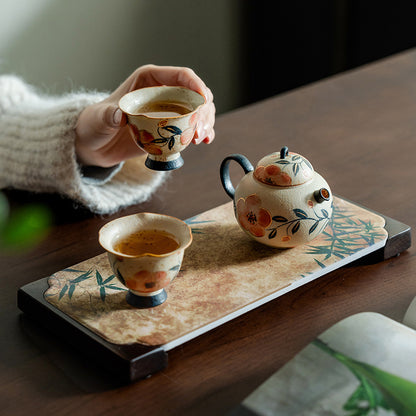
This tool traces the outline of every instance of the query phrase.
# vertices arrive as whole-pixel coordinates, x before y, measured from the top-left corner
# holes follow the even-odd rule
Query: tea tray
[[[252,241],[239,227],[235,219],[232,202],[217,207],[186,220],[193,232],[193,244],[186,250],[181,270],[167,290],[168,298],[164,304],[148,309],[136,309],[126,302],[126,290],[113,275],[104,253],[21,287],[18,292],[18,304],[19,308],[113,372],[127,381],[134,381],[159,371],[167,365],[168,351],[268,302],[275,300],[280,296],[351,262],[370,256],[381,261],[396,255],[410,247],[410,227],[339,197],[334,197],[334,215],[322,233],[309,244],[286,250],[275,249]]]

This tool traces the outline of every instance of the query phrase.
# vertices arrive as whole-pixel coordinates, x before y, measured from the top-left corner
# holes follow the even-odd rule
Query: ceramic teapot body
[[[289,248],[310,242],[322,232],[328,223],[332,215],[332,195],[328,184],[323,177],[314,171],[310,163],[299,154],[290,153],[285,146],[280,152],[273,153],[261,159],[255,169],[244,155],[236,154],[231,155],[224,159],[221,165],[220,173],[222,184],[226,192],[234,200],[234,210],[237,221],[241,228],[251,237],[257,241],[266,245],[279,248]],[[231,181],[229,171],[229,165],[230,161],[236,161],[244,169],[245,175],[235,189]]]

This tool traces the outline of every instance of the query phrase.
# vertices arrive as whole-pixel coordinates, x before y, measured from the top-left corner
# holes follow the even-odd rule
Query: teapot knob
[[[280,152],[280,159],[285,159],[285,158],[288,154],[288,148],[289,147],[286,146],[282,147],[282,148]]]
[[[316,202],[320,203],[330,200],[330,194],[329,190],[325,188],[318,189],[320,190],[315,191],[313,195],[316,201]]]

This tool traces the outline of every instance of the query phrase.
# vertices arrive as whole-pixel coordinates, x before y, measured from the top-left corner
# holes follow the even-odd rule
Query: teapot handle
[[[238,154],[232,154],[224,159],[221,164],[220,169],[220,176],[223,188],[229,197],[233,199],[235,194],[235,190],[230,178],[229,169],[229,163],[233,160],[237,162],[243,169],[246,174],[254,170],[253,166],[250,162],[244,155]]]

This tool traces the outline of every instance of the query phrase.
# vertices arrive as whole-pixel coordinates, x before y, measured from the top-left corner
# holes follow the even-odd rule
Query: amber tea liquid
[[[180,245],[172,234],[161,230],[141,230],[126,236],[128,237],[123,238],[114,245],[114,250],[123,254],[136,256],[146,254],[151,254],[160,255],[169,253],[177,249]]]
[[[183,103],[167,101],[152,101],[144,104],[140,106],[133,111],[134,114],[143,114],[152,117],[162,118],[167,117],[175,117],[189,113],[193,111],[192,109],[188,107]]]

